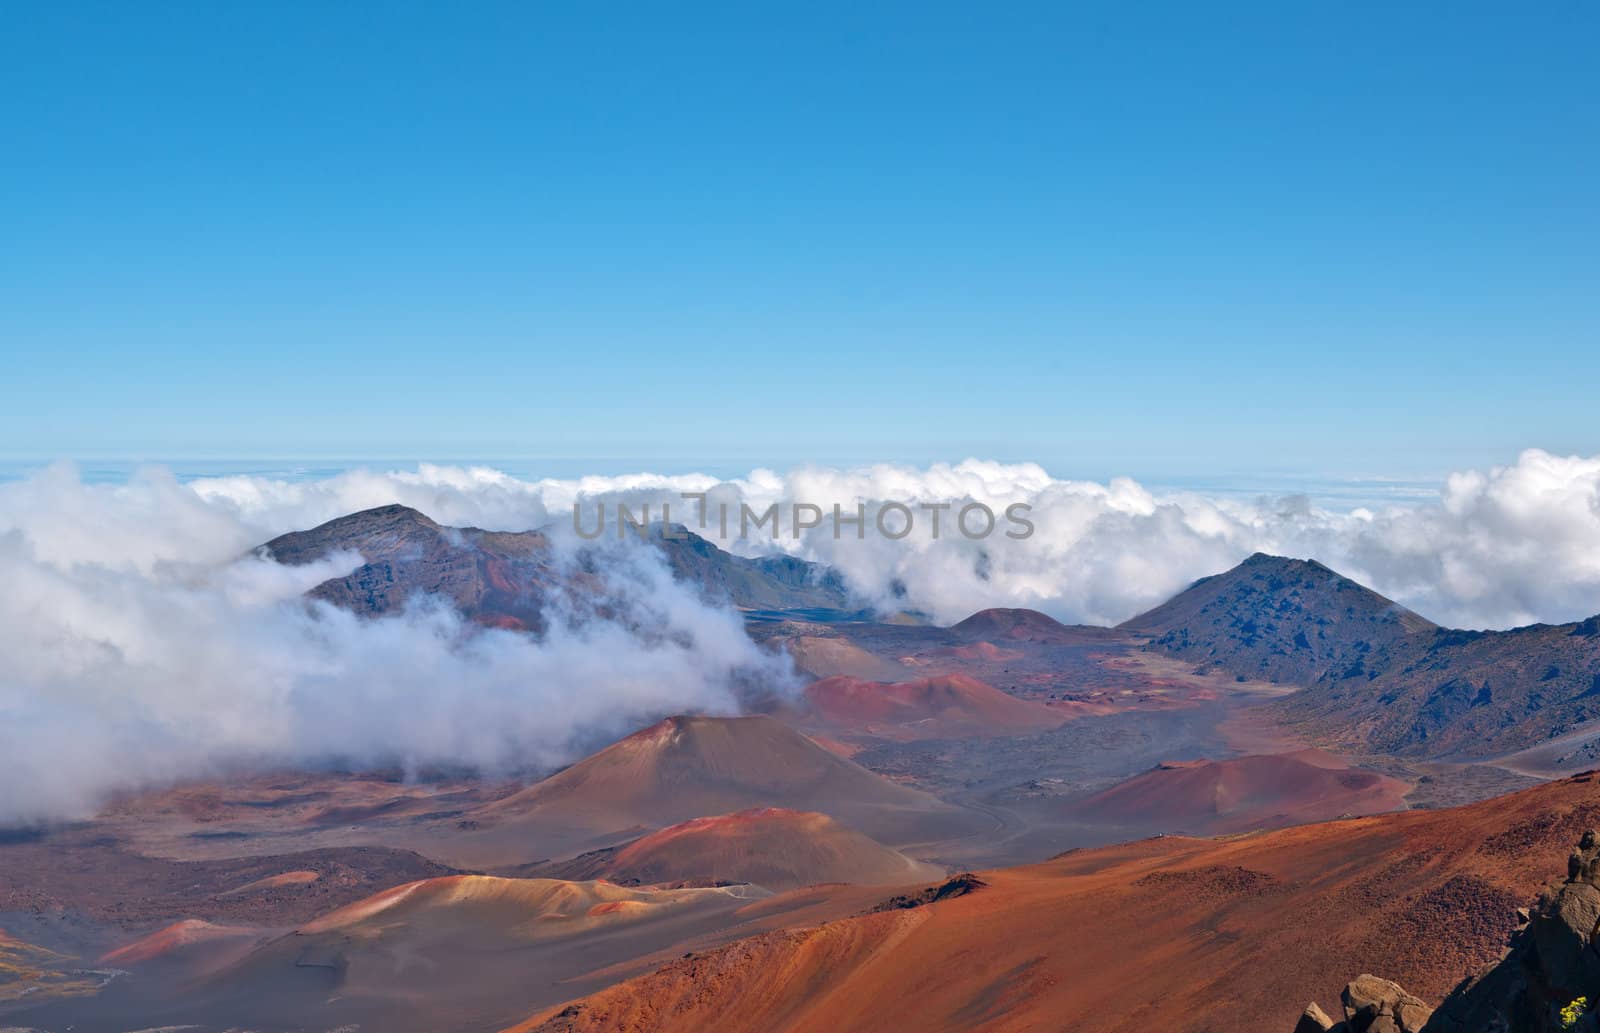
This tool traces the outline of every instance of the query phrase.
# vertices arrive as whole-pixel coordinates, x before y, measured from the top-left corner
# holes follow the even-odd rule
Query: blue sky
[[[1511,460],[1522,447],[1598,453],[1600,98],[1596,5],[1354,4],[1013,6],[745,7],[541,5],[39,4],[7,4],[0,42],[0,350],[0,458],[241,459],[256,457],[519,460],[522,469],[748,469],[751,465],[986,458],[1038,461],[1063,476],[1423,475]]]

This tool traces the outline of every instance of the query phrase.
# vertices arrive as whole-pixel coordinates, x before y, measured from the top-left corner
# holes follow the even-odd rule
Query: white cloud
[[[744,554],[778,550],[834,564],[863,596],[885,607],[918,607],[947,622],[988,606],[1034,606],[1067,621],[1117,623],[1257,550],[1319,559],[1445,624],[1478,628],[1575,619],[1600,611],[1600,460],[1528,451],[1512,466],[1451,476],[1434,503],[1334,513],[1298,495],[1253,501],[1153,492],[1132,481],[1060,481],[1033,465],[969,461],[951,466],[759,471],[725,483],[703,475],[523,481],[490,469],[429,466],[394,472],[360,470],[302,483],[233,476],[180,483],[160,469],[142,472],[123,485],[86,485],[65,465],[0,489],[0,818],[84,813],[113,789],[203,773],[242,757],[289,764],[330,757],[499,767],[561,763],[591,740],[666,710],[731,710],[740,677],[783,678],[743,637],[736,614],[705,605],[640,549],[609,553],[608,577],[623,606],[612,617],[557,620],[545,640],[467,628],[436,607],[373,622],[299,600],[303,589],[355,563],[351,555],[290,569],[247,555],[253,544],[363,508],[401,501],[445,523],[511,530],[551,524],[564,536],[574,503],[672,504],[675,519],[696,523],[680,492],[705,492],[736,507],[808,502],[822,507],[935,502],[1031,505],[1032,538],[971,541],[948,531],[935,542],[922,529],[901,541],[833,536],[828,524],[804,534],[721,543]]]
[[[736,613],[706,605],[646,549],[609,552],[600,564],[610,603],[603,615],[556,612],[543,638],[467,626],[441,606],[419,604],[403,615],[371,621],[301,597],[305,590],[360,563],[354,553],[287,568],[246,552],[274,522],[368,498],[381,478],[363,474],[298,490],[256,484],[248,502],[226,502],[151,472],[122,487],[85,486],[65,467],[26,482],[0,487],[0,722],[0,821],[82,816],[115,791],[216,772],[238,764],[290,764],[342,760],[359,764],[464,765],[500,770],[554,766],[664,713],[689,710],[736,712],[736,685],[745,678],[781,688],[791,676],[786,664],[759,652],[744,635]],[[476,504],[498,506],[492,482]]]
[[[871,533],[858,542],[849,528],[835,541],[829,521],[795,539],[787,522],[779,539],[719,540],[720,545],[745,554],[779,551],[836,565],[869,600],[885,606],[917,606],[941,620],[956,620],[984,606],[1030,606],[1072,622],[1115,623],[1156,604],[1199,577],[1219,571],[1257,550],[1320,560],[1447,625],[1490,628],[1583,618],[1600,610],[1600,457],[1565,457],[1529,449],[1511,466],[1454,474],[1440,487],[1436,501],[1335,512],[1302,495],[1245,500],[1186,492],[1158,494],[1127,478],[1104,483],[1054,479],[1038,465],[970,461],[919,468],[885,464],[848,470],[808,467],[782,473],[762,469],[724,483],[702,474],[522,481],[492,470],[427,466],[400,472],[353,471],[327,480],[293,483],[233,477],[193,482],[193,495],[233,514],[261,538],[384,502],[403,501],[443,521],[504,529],[570,525],[572,506],[581,499],[591,523],[594,503],[670,506],[675,519],[694,525],[696,512],[678,493],[705,492],[731,506],[730,530],[737,535],[739,503],[755,508],[804,502],[852,513],[860,501],[873,513],[879,502],[983,502],[999,513],[1014,502],[1030,505],[1035,535],[1019,543],[997,533],[978,543],[949,532],[950,510],[938,542],[919,530],[897,543]],[[154,478],[163,493],[184,490]]]

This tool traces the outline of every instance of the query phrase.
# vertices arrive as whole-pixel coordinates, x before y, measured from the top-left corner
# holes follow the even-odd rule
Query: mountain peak
[[[314,533],[326,530],[356,530],[363,527],[390,524],[410,524],[433,528],[439,528],[439,523],[416,509],[397,502],[354,512],[326,522],[304,533]]]
[[[1338,576],[1329,568],[1315,559],[1302,559],[1258,551],[1245,558],[1238,566],[1270,566],[1291,569],[1301,568],[1315,570]]]
[[[439,526],[430,517],[415,508],[399,503],[392,503],[383,506],[373,507],[350,515],[354,517],[387,517],[411,519],[434,526]]]
[[[1164,604],[1121,625],[1123,630],[1151,636],[1154,647],[1182,658],[1216,666],[1237,675],[1307,685],[1328,671],[1360,663],[1365,655],[1416,635],[1437,631],[1435,624],[1318,562],[1257,553],[1228,571],[1201,579]]]
[[[352,513],[332,519],[308,530],[286,533],[264,544],[262,550],[278,562],[288,565],[298,565],[315,561],[333,552],[354,548],[366,556],[386,545],[421,534],[436,535],[441,526],[419,511],[400,504],[389,504]]]

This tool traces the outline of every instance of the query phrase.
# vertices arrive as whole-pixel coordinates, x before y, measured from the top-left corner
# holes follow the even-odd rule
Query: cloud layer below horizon
[[[733,711],[742,679],[788,685],[789,671],[744,638],[738,616],[674,582],[649,550],[608,550],[604,576],[619,605],[605,617],[561,615],[544,638],[464,627],[448,610],[420,604],[403,616],[368,622],[300,598],[305,589],[360,562],[353,554],[289,569],[249,554],[257,543],[361,509],[399,501],[447,524],[511,530],[548,526],[567,540],[575,504],[590,522],[596,506],[672,507],[672,517],[698,530],[696,510],[679,493],[702,492],[732,507],[804,504],[873,512],[883,503],[1026,504],[1036,532],[1026,540],[915,532],[897,541],[822,528],[735,540],[713,540],[743,555],[778,551],[834,565],[864,599],[884,608],[915,608],[948,623],[987,606],[1033,606],[1066,621],[1117,623],[1257,551],[1318,559],[1446,625],[1496,628],[1581,618],[1600,610],[1600,460],[1527,451],[1511,466],[1450,476],[1434,503],[1335,513],[1300,495],[1245,501],[1153,492],[1129,479],[1100,483],[1053,479],[1040,466],[972,461],[954,465],[762,471],[729,482],[694,474],[523,481],[491,469],[427,466],[405,471],[356,470],[308,482],[225,476],[181,483],[162,469],[143,470],[124,484],[86,484],[65,464],[0,488],[0,822],[85,814],[113,791],[224,770],[231,764],[355,763],[462,764],[490,770],[558,764],[656,714],[682,710]]]
[[[230,519],[238,529],[237,546],[372,506],[401,501],[444,523],[504,530],[570,526],[575,504],[591,529],[596,507],[621,503],[658,519],[663,511],[732,551],[750,555],[777,551],[835,565],[866,600],[886,608],[916,608],[946,622],[990,606],[1027,606],[1069,622],[1114,624],[1156,605],[1198,578],[1224,570],[1256,551],[1316,559],[1449,627],[1494,628],[1578,619],[1600,612],[1600,457],[1565,457],[1528,449],[1512,465],[1450,475],[1433,501],[1341,511],[1320,507],[1312,496],[1286,495],[1244,499],[1189,492],[1157,493],[1125,477],[1104,483],[1055,479],[1037,465],[979,461],[919,468],[886,464],[845,470],[809,466],[782,473],[762,469],[730,481],[699,474],[521,480],[492,469],[424,465],[409,471],[356,470],[323,480],[281,481],[249,477],[210,478],[164,488],[193,497],[195,522]],[[759,511],[776,502],[785,518],[797,501],[850,514],[866,504],[869,531],[862,541],[848,527],[836,540],[829,520],[796,538],[787,521],[776,539],[764,530],[744,540],[719,537],[715,514],[718,502],[728,505],[735,534],[740,503]],[[995,534],[976,542],[949,531],[952,514],[967,502],[982,502],[998,514],[1014,503],[1028,504],[1035,533],[1024,541],[1006,539],[1004,518]],[[951,503],[940,539],[932,540],[921,510],[915,532],[895,542],[871,532],[873,513],[881,503]],[[698,506],[680,495],[707,492],[713,513],[705,530],[698,527]]]

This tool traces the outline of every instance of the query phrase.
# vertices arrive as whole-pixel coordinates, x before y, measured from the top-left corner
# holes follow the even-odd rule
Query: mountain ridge
[[[1320,563],[1255,554],[1227,572],[1201,579],[1167,602],[1118,626],[1123,630],[1150,636],[1149,649],[1243,678],[1258,678],[1297,686],[1300,690],[1268,706],[1319,741],[1363,751],[1452,760],[1487,760],[1535,747],[1600,720],[1600,617],[1561,625],[1533,625],[1507,631],[1477,631],[1443,628]],[[1564,757],[1570,771],[1593,761],[1600,750],[1599,726],[1593,739]]]
[[[339,552],[357,552],[364,561],[352,572],[317,585],[306,594],[368,617],[399,611],[416,595],[438,596],[449,601],[464,616],[479,623],[518,630],[541,630],[545,602],[563,592],[592,590],[583,552],[570,570],[555,561],[550,537],[542,530],[512,532],[443,525],[408,505],[389,504],[338,517],[310,529],[285,533],[257,547],[258,553],[286,565],[303,565]],[[825,566],[787,556],[745,557],[734,555],[680,525],[664,526],[658,523],[647,528],[641,542],[657,549],[676,578],[697,587],[707,597],[746,610],[849,609],[852,599],[840,575]]]

